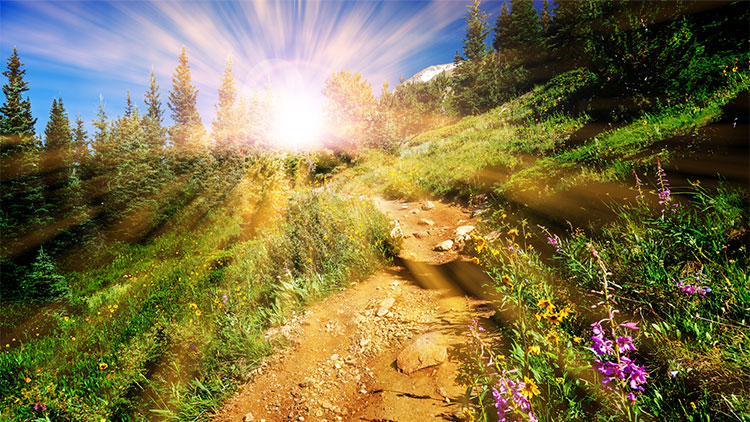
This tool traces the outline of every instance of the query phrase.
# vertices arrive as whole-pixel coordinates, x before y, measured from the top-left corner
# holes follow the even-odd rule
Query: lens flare
[[[297,150],[309,149],[318,143],[323,129],[323,116],[321,100],[303,92],[292,95],[283,93],[274,105],[272,125],[272,138],[276,141],[278,149]]]

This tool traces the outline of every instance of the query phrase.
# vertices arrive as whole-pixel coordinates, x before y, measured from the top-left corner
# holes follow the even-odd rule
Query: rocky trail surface
[[[399,224],[392,234],[404,236],[403,248],[397,264],[320,301],[294,317],[286,325],[270,330],[267,336],[282,336],[290,345],[267,359],[215,417],[216,422],[285,421],[355,421],[388,422],[462,420],[464,389],[456,380],[461,361],[465,354],[467,326],[472,318],[487,317],[492,311],[488,304],[471,296],[483,281],[481,270],[458,255],[463,238],[473,229],[469,212],[454,205],[428,201],[423,203],[376,200],[376,205]]]

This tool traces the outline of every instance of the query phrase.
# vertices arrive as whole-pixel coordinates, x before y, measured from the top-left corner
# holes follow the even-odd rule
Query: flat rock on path
[[[398,356],[397,361],[398,368],[404,373],[408,375],[416,371],[443,363],[447,357],[447,350],[442,337],[439,332],[429,332],[419,336],[408,344],[401,352]]]
[[[431,209],[403,217],[403,209],[422,209],[422,203],[378,200],[375,204],[393,219],[398,218],[402,233],[421,233],[403,240],[402,256],[408,267],[391,267],[314,304],[286,325],[268,331],[286,338],[290,345],[266,359],[259,368],[247,375],[250,381],[235,394],[215,416],[214,421],[241,421],[249,413],[257,421],[343,421],[376,420],[409,421],[452,420],[455,413],[460,412],[464,388],[455,382],[465,339],[465,328],[474,317],[491,315],[482,301],[461,296],[446,294],[446,290],[424,288],[426,273],[411,267],[425,269],[456,259],[457,251],[438,252],[431,250],[436,243],[452,236],[457,226],[471,224],[468,211],[436,201]],[[436,224],[425,233],[419,223],[420,218],[432,219]],[[414,352],[410,357],[404,354],[407,350]]]

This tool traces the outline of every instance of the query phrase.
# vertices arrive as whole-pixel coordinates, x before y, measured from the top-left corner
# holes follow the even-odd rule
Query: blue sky
[[[158,78],[164,109],[181,45],[186,47],[195,83],[199,89],[198,104],[204,123],[209,124],[213,116],[217,89],[227,56],[232,55],[235,75],[246,93],[270,83],[274,90],[318,95],[327,76],[338,70],[360,71],[372,84],[374,93],[379,93],[384,80],[394,86],[403,74],[407,78],[429,65],[451,62],[462,43],[467,0],[399,1],[343,1],[265,0],[234,2],[201,0],[172,2],[116,1],[0,2],[0,53],[5,61],[15,45],[25,66],[34,116],[38,118],[37,133],[43,132],[53,97],[61,96],[72,121],[78,112],[88,124],[94,117],[100,94],[110,118],[122,114],[127,89],[140,109],[152,66]],[[491,14],[489,21],[493,24],[501,5],[501,0],[485,1],[482,8]]]

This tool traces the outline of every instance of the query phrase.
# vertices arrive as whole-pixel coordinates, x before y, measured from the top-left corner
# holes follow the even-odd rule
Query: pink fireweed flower
[[[620,353],[628,352],[629,351],[636,351],[636,349],[632,342],[632,338],[629,336],[621,336],[616,339],[616,342]]]

